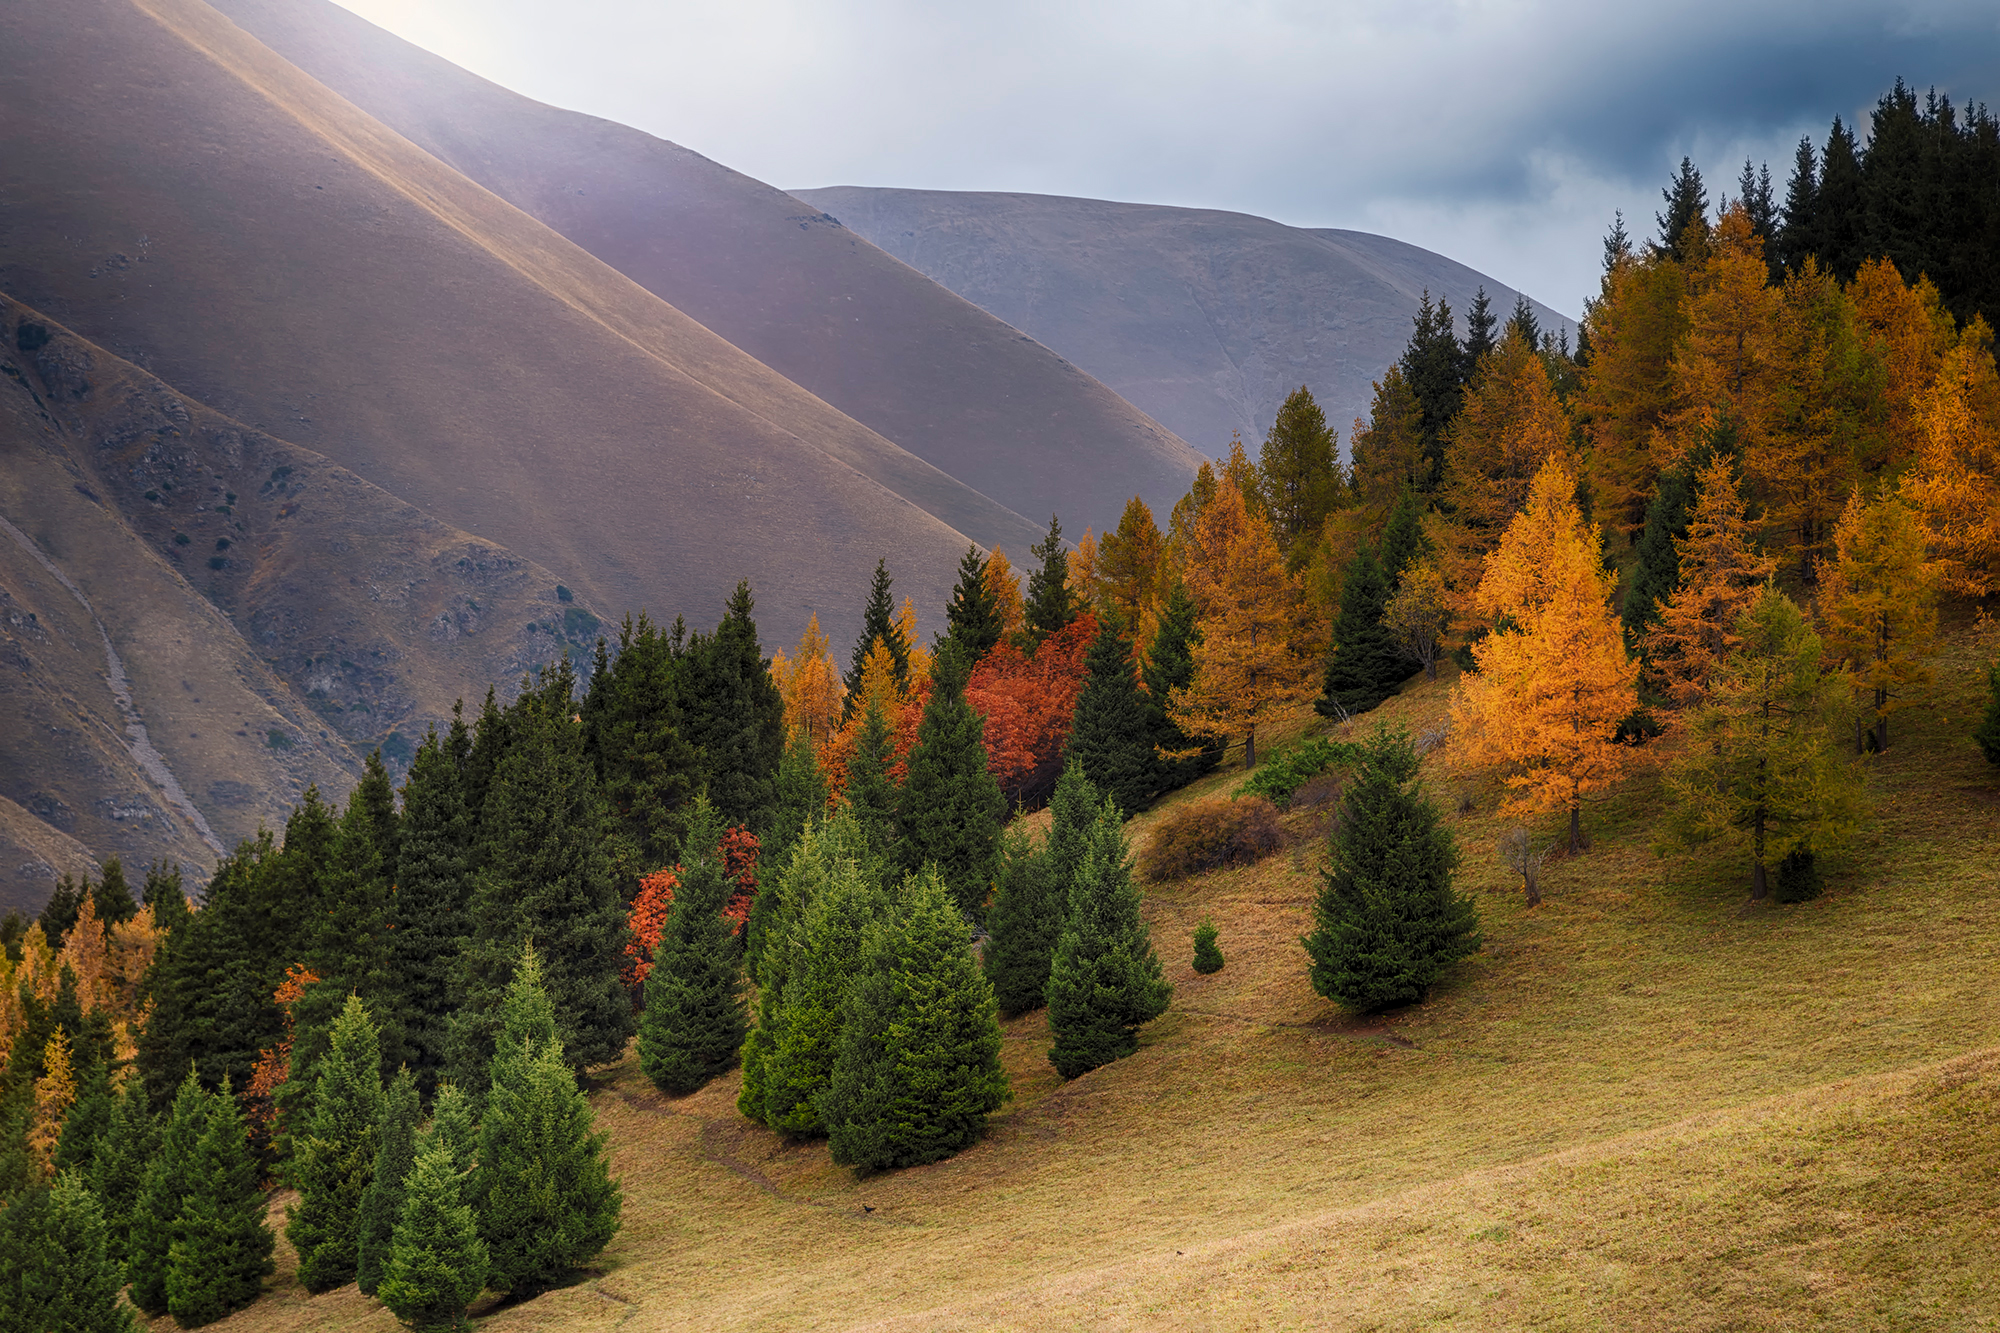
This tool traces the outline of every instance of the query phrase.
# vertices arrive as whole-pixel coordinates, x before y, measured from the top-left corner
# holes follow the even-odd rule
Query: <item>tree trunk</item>
[[[1427,679],[1433,682],[1437,681],[1437,673],[1436,654],[1434,653],[1424,662]]]
[[[1568,849],[1572,854],[1580,853],[1583,849],[1580,827],[1580,802],[1573,802],[1570,811],[1570,823]]]
[[[1539,863],[1529,851],[1524,858],[1524,877],[1527,907],[1533,908],[1539,905],[1542,899],[1539,887]]]
[[[1256,766],[1255,737],[1255,724],[1251,723],[1246,731],[1244,767],[1245,772],[1252,770]]]
[[[1754,822],[1752,901],[1762,901],[1768,897],[1768,885],[1764,851],[1765,837],[1765,810],[1760,806],[1756,812]]]
[[[1877,712],[1877,718],[1875,726],[1875,745],[1878,753],[1886,753],[1888,746],[1888,718],[1885,710],[1888,696],[1887,690],[1878,688],[1875,692],[1875,700]]]

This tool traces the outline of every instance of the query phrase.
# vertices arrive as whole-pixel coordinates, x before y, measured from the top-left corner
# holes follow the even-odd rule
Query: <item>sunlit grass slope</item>
[[[1498,786],[1428,760],[1429,781],[1458,831],[1487,944],[1423,1005],[1366,1020],[1341,1015],[1309,990],[1297,937],[1308,928],[1320,844],[1307,840],[1259,865],[1153,890],[1147,908],[1177,995],[1135,1056],[1063,1086],[1048,1067],[1040,1015],[1008,1024],[1006,1054],[1016,1096],[986,1141],[951,1162],[857,1181],[816,1144],[788,1144],[736,1116],[734,1076],[678,1102],[652,1092],[631,1060],[607,1072],[595,1101],[625,1185],[625,1227],[596,1274],[573,1288],[483,1314],[487,1329],[928,1327],[932,1328],[1979,1328],[2000,1322],[2000,1007],[1996,999],[2000,781],[1968,740],[1985,649],[1963,633],[1945,657],[1936,707],[1902,715],[1896,746],[1871,767],[1875,815],[1811,904],[1748,908],[1742,867],[1654,853],[1650,831],[1661,809],[1656,773],[1646,769],[1589,816],[1595,847],[1546,871],[1547,902],[1531,914],[1493,854]],[[225,1329],[390,1329],[391,1319],[347,1290],[309,1301],[283,1286]],[[1444,719],[1450,678],[1390,701],[1377,715],[1422,731]],[[1220,923],[1227,968],[1204,979],[1189,967],[1191,927],[1205,912]],[[1190,794],[1231,788],[1241,775],[1221,773]]]

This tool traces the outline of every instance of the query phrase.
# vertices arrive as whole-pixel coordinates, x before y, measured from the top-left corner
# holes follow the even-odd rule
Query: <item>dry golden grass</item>
[[[1967,740],[1979,651],[1967,635],[1946,655],[1938,707],[1911,715],[1872,776],[1876,815],[1815,903],[1747,908],[1741,868],[1655,854],[1647,841],[1659,794],[1648,771],[1590,815],[1594,849],[1545,873],[1546,904],[1531,914],[1493,856],[1495,787],[1429,764],[1467,854],[1463,884],[1478,897],[1487,943],[1423,1005],[1371,1019],[1342,1016],[1308,989],[1298,937],[1309,925],[1318,847],[1304,842],[1262,863],[1152,890],[1147,909],[1177,995],[1135,1056],[1064,1086],[1047,1066],[1041,1015],[1007,1025],[1005,1055],[1016,1093],[987,1140],[951,1162],[859,1180],[830,1163],[823,1143],[789,1144],[736,1117],[734,1076],[678,1101],[650,1091],[631,1060],[608,1071],[595,1101],[626,1189],[625,1227],[596,1274],[570,1289],[482,1315],[485,1329],[896,1328],[1977,1328],[1999,1321],[2000,1019],[1993,982],[2000,899],[1993,893],[1999,783]],[[308,1301],[287,1289],[220,1327],[231,1330],[380,1329],[394,1324],[348,1290]],[[1442,717],[1450,680],[1392,699],[1380,715],[1426,728]],[[1217,919],[1228,967],[1207,978],[1192,973],[1190,931],[1204,913]],[[1225,771],[1189,794],[1228,789],[1241,775]]]

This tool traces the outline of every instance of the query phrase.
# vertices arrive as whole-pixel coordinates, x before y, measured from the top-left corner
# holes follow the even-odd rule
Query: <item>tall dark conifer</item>
[[[130,1333],[134,1326],[130,1309],[120,1302],[121,1269],[107,1252],[105,1223],[97,1200],[79,1176],[64,1175],[0,1210],[0,1328],[43,1333]]]
[[[989,937],[981,952],[981,961],[1001,1012],[1011,1017],[1043,1006],[1050,963],[1065,909],[1046,850],[1034,846],[1020,830],[1014,828],[1003,835],[994,898],[989,917]]]
[[[293,1131],[294,1159],[290,1174],[300,1196],[289,1217],[286,1233],[299,1255],[298,1281],[312,1293],[327,1291],[356,1278],[361,1204],[373,1178],[385,1097],[380,1074],[380,1048],[377,1033],[360,998],[350,995],[331,1029],[328,1049],[319,1064],[309,1120]]]
[[[1365,713],[1396,692],[1399,682],[1408,675],[1406,656],[1380,621],[1388,598],[1388,584],[1372,552],[1364,548],[1354,559],[1346,572],[1320,699],[1315,702],[1316,711],[1335,718]]]
[[[154,1317],[168,1312],[169,1295],[167,1285],[171,1248],[179,1232],[179,1221],[184,1203],[197,1184],[194,1175],[197,1146],[208,1125],[212,1095],[202,1088],[199,1078],[191,1069],[180,1082],[160,1133],[157,1151],[152,1155],[131,1214],[126,1249],[130,1299],[138,1309]]]
[[[1685,234],[1690,224],[1699,223],[1706,228],[1708,215],[1708,197],[1701,175],[1689,157],[1684,156],[1675,177],[1661,192],[1667,211],[1655,215],[1659,233],[1653,247],[1655,251],[1679,263],[1691,259],[1684,249]]]
[[[189,1171],[190,1189],[184,1201],[169,1251],[166,1283],[168,1311],[182,1328],[202,1327],[254,1302],[262,1292],[263,1279],[273,1271],[275,1239],[265,1219],[265,1200],[243,1119],[228,1081],[209,1102],[206,1121],[194,1149]]]
[[[620,632],[616,657],[606,658],[603,640],[582,709],[586,746],[611,816],[611,857],[625,893],[635,890],[638,879],[671,863],[677,854],[687,806],[699,785],[699,758],[689,740],[674,678],[678,660],[669,638],[641,612],[635,621],[628,616]]]
[[[129,1079],[113,1106],[110,1123],[96,1153],[88,1179],[102,1206],[106,1222],[108,1250],[114,1262],[124,1265],[135,1211],[151,1164],[157,1152],[163,1127],[151,1113],[142,1082]]]
[[[377,1150],[372,1179],[361,1201],[357,1241],[357,1284],[363,1295],[374,1295],[390,1263],[395,1228],[403,1210],[406,1178],[414,1161],[416,1133],[420,1116],[419,1092],[414,1078],[406,1067],[400,1071],[386,1092],[377,1131]]]
[[[1679,560],[1676,543],[1687,535],[1694,490],[1691,470],[1678,469],[1660,474],[1637,547],[1638,557],[1622,602],[1621,619],[1629,640],[1635,643],[1659,620],[1659,606],[1680,586]]]
[[[893,583],[884,560],[878,560],[864,612],[863,628],[852,653],[850,668],[845,678],[847,706],[849,717],[859,698],[860,686],[868,655],[878,640],[884,644],[891,657],[899,690],[907,685],[909,648],[897,623],[892,593]]]
[[[1822,269],[1829,271],[1843,282],[1852,281],[1861,263],[1869,257],[1866,251],[1865,183],[1859,150],[1854,136],[1836,116],[1822,155],[1816,206],[1815,251]]]
[[[988,766],[983,717],[966,702],[963,691],[970,667],[954,652],[933,663],[932,687],[907,764],[907,774],[899,794],[897,820],[902,836],[901,850],[904,867],[915,872],[933,866],[967,920],[982,920],[992,880],[999,831],[1006,814],[1006,800]]]
[[[764,877],[775,876],[785,864],[811,821],[825,817],[829,797],[828,788],[811,738],[801,731],[789,738],[779,767],[776,802],[767,831],[760,844],[759,863]],[[752,905],[745,941],[753,971],[760,923],[765,913],[765,894],[760,892]]]
[[[1111,794],[1128,814],[1142,808],[1155,789],[1156,765],[1145,694],[1141,691],[1129,640],[1113,618],[1105,616],[1086,656],[1086,681],[1076,703],[1066,753],[1101,791]]]
[[[1076,619],[1080,609],[1068,581],[1068,553],[1061,535],[1059,518],[1052,515],[1049,531],[1043,540],[1030,548],[1039,563],[1030,573],[1024,599],[1025,632],[1031,645],[1036,645]]]
[[[451,975],[464,940],[471,934],[470,916],[472,818],[465,805],[462,773],[434,729],[416,751],[403,792],[403,826],[393,905],[392,965],[403,995],[404,1052],[422,1095],[430,1096],[443,1073],[448,1055],[450,1019],[455,1007]]]
[[[1107,798],[1090,829],[1081,866],[1071,886],[1064,923],[1052,958],[1047,996],[1053,1044],[1048,1057],[1063,1079],[1075,1078],[1136,1050],[1138,1028],[1165,1012],[1172,993],[1140,913],[1140,896],[1133,880],[1118,808]]]
[[[897,822],[897,788],[890,771],[894,761],[893,738],[879,702],[870,699],[863,714],[863,724],[849,758],[844,797],[876,855],[890,858],[900,838]]]
[[[1430,551],[1430,542],[1423,531],[1422,522],[1427,507],[1414,491],[1406,488],[1391,511],[1384,533],[1379,564],[1391,592],[1399,586],[1402,575],[1409,566]]]
[[[1327,516],[1338,506],[1342,495],[1337,436],[1307,386],[1301,386],[1286,397],[1264,442],[1258,465],[1259,489],[1288,568],[1295,570],[1305,563],[1321,535]]]
[[[605,812],[574,716],[572,677],[566,661],[544,671],[509,717],[510,742],[493,777],[481,829],[483,849],[472,893],[472,932],[454,977],[461,1004],[452,1021],[450,1066],[453,1080],[472,1093],[482,1092],[500,1018],[500,1004],[523,945],[531,940],[538,949],[565,1056],[578,1069],[616,1059],[630,1031],[630,1008],[620,976],[627,919],[605,847]]]
[[[645,985],[645,1008],[639,1023],[639,1056],[642,1071],[662,1090],[677,1096],[694,1092],[736,1063],[747,1027],[737,944],[722,912],[729,895],[720,846],[724,830],[720,813],[703,798],[697,802],[684,844],[679,881]]]
[[[1317,929],[1302,941],[1311,959],[1311,981],[1316,992],[1359,1013],[1423,999],[1449,964],[1479,950],[1477,911],[1451,884],[1459,858],[1454,838],[1417,781],[1418,759],[1407,735],[1377,727],[1344,791],[1340,815],[1315,913]]]
[[[1428,473],[1420,489],[1432,491],[1442,482],[1448,426],[1462,404],[1464,353],[1456,337],[1452,313],[1448,304],[1440,298],[1434,305],[1426,289],[1414,320],[1415,328],[1398,364],[1404,379],[1414,393],[1420,409],[1419,432]]]
[[[1148,732],[1155,762],[1154,785],[1156,791],[1175,791],[1212,770],[1220,760],[1221,742],[1188,736],[1166,714],[1172,691],[1190,686],[1194,675],[1193,649],[1201,642],[1197,606],[1184,584],[1177,582],[1167,592],[1142,676],[1147,693],[1149,723]]]
[[[1470,385],[1483,359],[1497,345],[1494,333],[1497,326],[1497,317],[1493,312],[1486,289],[1481,284],[1467,310],[1466,319],[1467,335],[1463,345],[1460,378],[1463,384]]]
[[[97,916],[107,929],[111,926],[129,920],[136,915],[138,904],[133,895],[119,858],[115,856],[106,859],[100,871],[100,878],[92,891]]]
[[[927,870],[906,881],[891,919],[873,934],[844,1007],[839,1048],[823,1104],[833,1160],[867,1170],[916,1165],[946,1158],[977,1141],[991,1115],[1011,1094],[1002,1064],[993,993],[970,953],[967,924],[940,878]]]
[[[973,545],[960,560],[958,580],[946,609],[946,628],[941,640],[957,645],[969,661],[976,663],[998,644],[1004,629],[996,597],[985,581],[988,559]],[[937,651],[945,651],[942,641]]]
[[[776,800],[776,779],[785,741],[784,702],[770,676],[768,659],[763,657],[753,616],[754,602],[748,582],[739,582],[713,635],[696,635],[678,664],[676,685],[687,735],[699,755],[697,767],[707,796],[728,824],[764,829]],[[897,674],[907,677],[907,651]]]
[[[141,906],[152,908],[155,927],[169,936],[186,921],[189,911],[180,866],[162,858],[149,867],[143,890]]]

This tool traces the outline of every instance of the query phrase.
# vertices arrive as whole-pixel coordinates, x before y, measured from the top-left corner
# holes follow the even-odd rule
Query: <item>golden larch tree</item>
[[[1921,432],[1917,417],[1922,400],[1936,380],[1944,357],[1956,340],[1956,324],[1929,278],[1921,275],[1914,284],[1906,284],[1892,262],[1883,257],[1864,262],[1847,290],[1857,324],[1872,344],[1885,375],[1883,390],[1887,415],[1886,439],[1892,450],[1883,462],[1891,471],[1904,467],[1914,455]]]
[[[69,1039],[61,1026],[57,1026],[45,1045],[42,1064],[45,1072],[34,1084],[32,1117],[27,1138],[27,1146],[34,1168],[45,1177],[53,1174],[54,1159],[66,1117],[77,1093]]]
[[[1758,552],[1745,513],[1745,506],[1729,461],[1718,455],[1697,476],[1698,489],[1687,536],[1674,542],[1679,560],[1679,588],[1661,605],[1659,621],[1643,641],[1653,679],[1672,706],[1687,709],[1703,700],[1716,665],[1737,645],[1736,624],[1775,570],[1776,561]]]
[[[1739,206],[1726,210],[1701,261],[1688,277],[1688,325],[1673,358],[1674,408],[1662,418],[1663,434],[1655,445],[1653,462],[1662,469],[1681,466],[1695,450],[1725,428],[1734,434],[1739,448],[1755,450],[1770,417],[1777,374],[1779,293],[1770,287],[1763,245]]]
[[[1903,492],[1925,521],[1945,588],[1960,595],[1982,597],[2000,589],[2000,383],[1990,345],[1991,332],[1977,316],[1942,359],[1934,382],[1917,406],[1918,457],[1903,482]]]
[[[68,967],[75,975],[78,1000],[85,1013],[112,1008],[116,982],[111,972],[105,930],[97,915],[94,898],[90,892],[84,892],[75,923],[65,937],[63,947],[58,956],[57,968]]]
[[[1936,645],[1939,570],[1926,557],[1925,534],[1914,512],[1898,497],[1891,494],[1871,504],[1854,495],[1833,533],[1834,556],[1823,573],[1820,591],[1825,651],[1851,674],[1863,701],[1854,721],[1857,753],[1863,748],[1864,727],[1872,724],[1876,750],[1888,749],[1890,715],[1932,678],[1927,662]]]
[[[1150,509],[1138,495],[1127,503],[1116,529],[1106,534],[1097,550],[1095,577],[1106,609],[1117,615],[1139,643],[1149,641],[1159,599],[1166,543]]]
[[[907,678],[903,693],[907,699],[921,682],[929,679],[932,658],[930,649],[922,643],[918,635],[917,615],[913,598],[906,596],[897,619],[897,628],[907,649]]]
[[[842,713],[843,684],[830,655],[830,644],[813,613],[791,658],[781,652],[774,656],[770,672],[784,702],[786,727],[791,735],[802,735],[815,746],[825,745],[839,725]]]
[[[1599,297],[1585,317],[1592,355],[1581,376],[1580,415],[1587,423],[1591,462],[1589,476],[1600,514],[1626,535],[1636,534],[1643,526],[1646,507],[1655,488],[1659,465],[1653,454],[1663,419],[1674,403],[1673,358],[1687,327],[1687,276],[1681,265],[1665,255],[1641,257],[1626,255],[1617,259],[1605,273]]]
[[[1025,629],[1025,614],[1019,576],[1014,573],[1011,563],[1003,550],[995,548],[988,558],[983,577],[984,584],[993,597],[1000,622],[1003,641],[1013,641]]]
[[[1481,373],[1466,394],[1464,406],[1452,424],[1446,450],[1442,498],[1458,535],[1454,544],[1470,555],[1491,552],[1528,498],[1531,483],[1549,460],[1570,454],[1571,420],[1555,393],[1542,356],[1511,326],[1501,343],[1485,359]]]
[[[1226,473],[1201,515],[1195,539],[1205,558],[1187,566],[1187,587],[1197,606],[1202,640],[1193,652],[1194,675],[1188,687],[1174,689],[1166,710],[1175,723],[1189,735],[1244,736],[1246,769],[1255,766],[1256,727],[1279,711],[1307,701],[1314,694],[1315,660],[1300,651],[1302,601],[1267,519],[1249,509],[1238,486]]]
[[[1582,849],[1581,806],[1585,796],[1613,785],[1626,769],[1630,751],[1615,740],[1619,723],[1637,707],[1637,664],[1629,655],[1610,599],[1617,577],[1603,568],[1600,537],[1585,526],[1575,499],[1577,479],[1561,456],[1548,460],[1533,479],[1527,503],[1489,557],[1476,596],[1476,607],[1501,627],[1472,646],[1479,673],[1461,679],[1450,706],[1462,763],[1472,767],[1502,766],[1510,793],[1502,809],[1514,813],[1569,812],[1571,850]]]
[[[1081,610],[1101,610],[1103,592],[1098,569],[1099,543],[1093,532],[1087,528],[1085,532],[1066,556],[1068,568],[1068,584],[1073,606]]]

